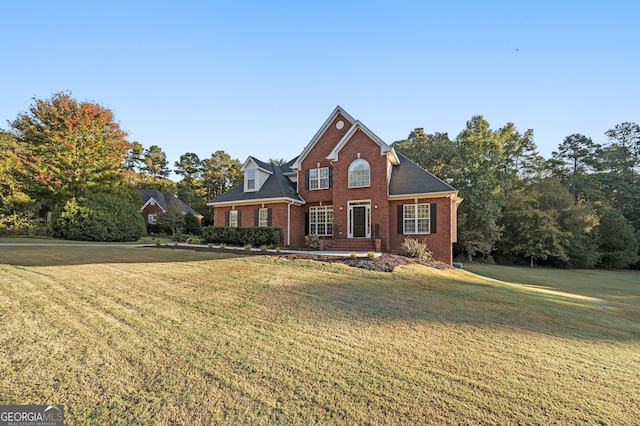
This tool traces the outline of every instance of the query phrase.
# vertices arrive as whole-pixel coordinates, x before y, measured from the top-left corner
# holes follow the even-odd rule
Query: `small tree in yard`
[[[158,225],[166,227],[170,229],[174,238],[176,237],[176,232],[183,226],[184,222],[184,214],[181,206],[179,202],[176,198],[173,198],[168,204],[165,211],[157,215],[156,222]]]

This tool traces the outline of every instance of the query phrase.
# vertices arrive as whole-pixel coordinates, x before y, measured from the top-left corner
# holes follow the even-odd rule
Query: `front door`
[[[353,206],[353,237],[366,237],[366,206]]]

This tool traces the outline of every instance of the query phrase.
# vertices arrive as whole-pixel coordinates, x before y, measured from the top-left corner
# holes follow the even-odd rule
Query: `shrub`
[[[371,251],[367,253],[367,256],[372,259],[376,258],[375,257],[375,252]]]
[[[307,246],[314,250],[318,250],[319,248],[319,239],[318,235],[311,235],[309,236],[305,236],[305,242]]]
[[[106,193],[94,193],[83,197],[73,198],[53,212],[51,226],[54,237],[72,240],[97,241],[134,241],[144,236],[146,231],[144,221],[136,206],[122,196]]]
[[[261,251],[265,251],[267,250],[267,246],[266,245],[262,245],[259,247]]]
[[[193,235],[198,236],[202,235],[202,226],[200,222],[196,216],[189,212],[187,212],[184,216],[183,232],[189,234]]]
[[[250,244],[246,244],[245,243],[244,248],[246,251],[250,251],[252,247],[252,245]]]
[[[355,252],[351,252],[350,255],[350,257],[355,259],[356,257],[357,259],[357,253]]]
[[[402,244],[402,250],[412,257],[420,259],[431,260],[432,258],[432,254],[428,247],[426,241],[426,237],[421,243],[419,240],[407,237]]]
[[[156,223],[151,223],[146,225],[148,235],[149,234],[164,235],[171,234],[171,230],[167,227],[163,225]]]
[[[32,236],[36,232],[37,223],[33,216],[34,205],[33,201],[25,194],[18,191],[12,194],[4,196],[0,195],[0,235],[4,236],[25,235]]]
[[[203,228],[202,236],[205,242],[218,243],[224,243],[237,246],[243,246],[249,244],[253,246],[269,245],[282,245],[283,235],[281,228],[275,227],[225,227],[211,226]]]

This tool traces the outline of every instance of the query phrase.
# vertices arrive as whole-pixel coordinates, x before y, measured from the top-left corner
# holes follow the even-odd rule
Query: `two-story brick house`
[[[455,189],[398,153],[361,123],[353,118],[338,105],[300,155],[284,165],[278,166],[265,163],[251,156],[243,164],[244,182],[208,203],[214,207],[214,226],[277,226],[283,229],[285,244],[293,248],[305,246],[305,235],[319,235],[322,249],[349,250],[370,250],[400,252],[404,239],[409,236],[421,240],[425,237],[435,259],[452,263],[452,243],[456,241],[456,215],[459,199]]]

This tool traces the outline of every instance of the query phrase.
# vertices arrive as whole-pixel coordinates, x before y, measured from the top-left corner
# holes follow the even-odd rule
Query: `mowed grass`
[[[279,424],[635,424],[640,417],[640,276],[635,272],[577,283],[570,274],[543,288],[544,282],[527,282],[525,273],[513,284],[458,270],[438,271],[419,266],[401,267],[393,273],[375,273],[333,264],[265,256],[245,257],[176,250],[108,246],[102,247],[0,247],[0,404],[65,404],[66,424]]]

